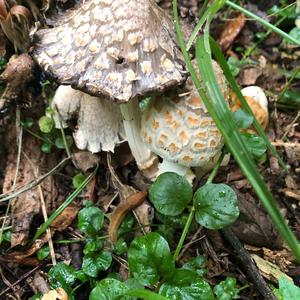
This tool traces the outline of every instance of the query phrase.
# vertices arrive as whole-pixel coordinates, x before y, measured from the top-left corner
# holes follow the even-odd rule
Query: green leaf
[[[24,126],[26,128],[31,128],[33,126],[33,122],[34,122],[32,118],[26,118],[21,122],[22,126]]]
[[[214,296],[212,290],[210,286],[206,281],[202,279],[198,279],[197,282],[192,283],[189,285],[178,286],[167,283],[162,284],[159,290],[159,293],[164,296],[165,296],[169,299],[176,300],[213,300]]]
[[[117,300],[122,299],[119,297],[126,293],[128,289],[125,284],[115,279],[111,278],[107,278],[100,281],[91,292],[89,296],[89,300]]]
[[[83,251],[84,255],[86,255],[91,254],[95,252],[99,252],[103,247],[103,240],[98,237],[88,237],[85,241],[85,246]]]
[[[127,295],[138,297],[138,299],[149,300],[169,300],[169,299],[165,297],[148,290],[142,289],[134,289],[126,292]]]
[[[211,183],[205,185],[197,190],[194,196],[195,216],[197,222],[203,226],[209,229],[220,229],[225,227],[231,224],[237,219],[239,215],[239,211],[237,203],[237,197],[233,189],[228,186],[224,184],[215,184]]]
[[[79,187],[86,178],[86,176],[85,176],[81,173],[76,174],[72,179],[72,182],[73,186],[75,189]]]
[[[175,270],[172,275],[172,276],[168,281],[168,283],[178,286],[186,286],[192,283],[197,281],[198,277],[197,273],[193,270],[183,268],[181,269],[175,269]]]
[[[60,136],[55,139],[55,144],[58,149],[65,149],[65,145],[62,137]],[[67,135],[65,136],[67,145],[70,148],[71,147],[73,143],[73,138],[69,135]]]
[[[298,287],[292,282],[286,278],[284,277],[280,277],[279,280],[279,289],[281,292],[283,299],[284,300],[299,300],[300,298],[300,288]]]
[[[249,127],[253,122],[253,117],[247,113],[242,109],[239,109],[233,113],[233,120],[238,128],[241,129],[245,129]]]
[[[236,288],[236,279],[234,278],[228,277],[223,281],[219,283],[219,284],[214,287],[214,292],[217,297],[218,300],[225,300],[238,299],[239,297],[238,292],[239,294],[239,290],[240,289]]]
[[[197,275],[203,277],[207,272],[207,270],[205,268],[206,263],[206,259],[202,256],[197,256],[197,257],[192,259],[185,263],[182,267],[183,269],[194,270],[196,271]]]
[[[112,257],[110,253],[108,252],[104,252],[104,251],[96,255],[85,255],[83,259],[82,269],[84,273],[91,277],[96,277],[99,275],[100,271],[106,271],[110,266],[112,261]]]
[[[129,268],[131,273],[141,284],[146,285],[152,285],[156,284],[161,277],[167,278],[167,277],[171,276],[175,269],[175,263],[172,257],[167,241],[157,233],[149,233],[144,236],[135,238],[132,242],[129,248],[128,253],[128,258]]]
[[[72,267],[61,262],[51,268],[48,273],[48,280],[52,289],[57,289],[55,288],[61,287],[67,292],[69,296],[72,295],[72,290],[71,286],[75,283],[76,279],[76,270]]]
[[[121,255],[127,252],[128,248],[128,247],[125,240],[123,239],[125,238],[119,238],[116,243],[114,247],[114,250],[117,255]]]
[[[43,247],[37,251],[37,256],[38,260],[43,260],[49,256],[50,252],[49,246],[45,246]]]
[[[176,216],[182,213],[192,198],[192,187],[184,177],[172,172],[167,172],[158,176],[156,180],[152,185],[149,190],[149,196],[150,200],[153,204],[158,212],[170,216]]]
[[[296,27],[294,27],[289,33],[290,37],[291,35],[295,40],[299,41],[300,39],[300,28]]]
[[[41,150],[43,153],[50,154],[52,149],[52,145],[49,143],[43,143],[41,146]]]
[[[39,120],[38,124],[39,124],[40,131],[44,133],[50,133],[52,130],[54,126],[54,122],[52,118],[46,116],[42,116]]]
[[[258,158],[260,157],[266,152],[267,148],[265,143],[263,139],[255,134],[245,133],[244,133],[241,135],[247,147],[249,152],[253,155],[254,158]]]
[[[120,236],[127,233],[131,231],[134,225],[135,221],[134,217],[133,217],[132,213],[129,213],[122,222],[119,227],[118,232],[118,236]]]
[[[104,213],[97,207],[92,207],[94,206],[90,207],[87,207],[80,210],[78,214],[78,228],[83,232],[88,235],[96,235],[102,227],[104,219]]]

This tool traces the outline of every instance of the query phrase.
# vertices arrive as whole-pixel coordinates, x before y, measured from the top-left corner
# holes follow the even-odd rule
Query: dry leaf
[[[225,24],[224,29],[218,39],[218,42],[223,51],[227,50],[234,42],[236,38],[243,28],[246,22],[246,18],[242,13],[232,20],[231,20]]]
[[[278,266],[274,264],[263,259],[257,255],[256,254],[252,254],[251,256],[256,264],[262,275],[263,276],[267,279],[271,281],[276,284],[278,283],[278,279],[283,276],[284,277],[289,280],[293,282],[292,278],[288,276],[283,272],[280,270]]]
[[[251,245],[261,247],[267,247],[273,249],[282,247],[282,240],[269,216],[267,214],[261,205],[248,193],[242,193],[236,190],[238,197],[238,203],[240,211],[240,215],[234,226],[231,226],[232,231],[236,234],[239,239],[244,242]]]
[[[42,299],[40,300],[68,300],[68,296],[66,292],[61,288],[57,288],[57,289],[49,291],[47,294],[43,295]]]
[[[76,165],[81,171],[85,173],[89,170],[96,167],[100,160],[99,156],[88,151],[79,151],[73,154],[73,159]]]

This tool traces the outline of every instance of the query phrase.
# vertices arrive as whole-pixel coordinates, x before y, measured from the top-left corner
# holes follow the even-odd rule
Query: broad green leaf
[[[88,237],[85,241],[85,246],[83,251],[84,255],[91,254],[95,252],[99,252],[103,247],[103,240],[98,237]]]
[[[122,237],[118,239],[114,247],[114,251],[117,255],[121,255],[127,252],[128,251],[128,247],[125,240]]]
[[[134,289],[126,292],[126,294],[131,296],[138,297],[138,299],[149,300],[169,300],[169,298],[167,298],[161,295],[155,293],[149,290],[141,289]],[[127,298],[125,299],[127,300]]]
[[[89,300],[118,300],[122,299],[121,296],[126,293],[128,289],[124,283],[112,278],[107,278],[102,280],[94,287],[89,296]]]
[[[135,221],[133,216],[132,213],[129,213],[122,222],[119,227],[118,232],[118,236],[120,236],[127,233],[131,231],[134,225]]]
[[[238,299],[239,297],[238,292],[239,294],[239,290],[240,289],[236,288],[236,280],[235,278],[227,277],[226,279],[214,287],[214,292],[217,297],[218,300],[225,300]]]
[[[50,133],[52,130],[54,126],[54,122],[52,118],[46,116],[42,116],[39,120],[38,124],[39,124],[40,131],[44,133]]]
[[[175,263],[172,257],[167,241],[157,233],[149,233],[144,236],[135,238],[132,242],[129,248],[128,253],[128,258],[129,268],[131,273],[141,284],[146,285],[152,285],[156,284],[161,277],[167,278],[167,277],[171,276],[175,269]]]
[[[172,216],[176,216],[182,213],[192,199],[192,187],[184,177],[172,172],[167,172],[158,176],[156,180],[152,185],[149,190],[149,196],[150,200],[153,204],[158,212],[164,215]]]
[[[245,133],[244,133],[241,135],[247,147],[249,152],[252,154],[254,158],[258,158],[260,157],[266,152],[267,148],[265,143],[263,139],[255,134]]]
[[[194,270],[196,271],[197,275],[202,277],[207,273],[207,269],[205,269],[206,261],[206,259],[202,256],[197,256],[197,257],[192,259],[185,263],[182,267],[183,269]]]
[[[280,277],[282,278],[279,278],[279,289],[281,293],[282,297],[283,300],[299,300],[300,298],[300,288],[298,287],[292,282],[284,277]]]
[[[249,127],[253,122],[253,117],[247,113],[242,109],[239,109],[233,113],[233,119],[236,125],[239,129],[245,129]]]
[[[38,260],[43,260],[49,256],[50,251],[49,246],[45,246],[43,247],[37,251],[37,256]]]
[[[214,296],[212,290],[210,286],[207,282],[202,279],[198,279],[196,282],[192,283],[189,285],[184,285],[180,286],[174,285],[167,283],[162,284],[159,290],[159,293],[164,296],[165,296],[169,299],[174,300],[214,300]]]
[[[237,197],[234,191],[228,186],[224,184],[215,184],[211,183],[205,185],[197,190],[194,195],[195,217],[197,222],[203,226],[209,229],[220,229],[225,227],[229,225],[235,221],[239,215],[239,211],[237,203]]]
[[[93,207],[87,207],[80,210],[78,214],[78,228],[83,232],[88,235],[96,235],[102,227],[104,219],[104,213],[97,207],[91,206]]]
[[[91,255],[85,255],[83,259],[82,269],[84,273],[91,277],[96,277],[99,275],[100,271],[104,271],[108,269],[110,266],[112,261],[112,257],[110,253],[108,252],[104,252],[104,251],[96,255],[89,254]]]
[[[70,297],[72,297],[72,290],[71,286],[75,283],[76,279],[76,270],[72,267],[61,262],[51,268],[48,273],[48,280],[51,287],[53,289],[60,287],[61,287],[67,292]]]
[[[293,37],[294,39],[299,41],[300,39],[300,28],[296,27],[294,27],[289,33],[289,35]]]

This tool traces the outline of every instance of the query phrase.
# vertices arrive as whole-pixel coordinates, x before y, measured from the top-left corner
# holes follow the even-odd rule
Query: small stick
[[[234,249],[237,256],[240,260],[247,274],[253,283],[264,299],[269,300],[276,300],[276,298],[260,273],[258,269],[252,259],[248,251],[244,248],[242,244],[230,228],[226,228],[221,230],[221,231],[226,239],[231,245]]]
[[[127,213],[131,210],[138,206],[144,201],[147,196],[147,192],[146,191],[142,191],[134,194],[130,196],[124,201],[121,202],[116,208],[112,214],[108,230],[109,238],[114,244],[117,240],[117,231],[121,223],[124,219]]]

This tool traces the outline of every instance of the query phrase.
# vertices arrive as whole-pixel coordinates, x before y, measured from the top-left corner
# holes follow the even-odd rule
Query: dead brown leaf
[[[282,240],[269,216],[267,214],[261,205],[248,193],[242,193],[236,190],[238,197],[238,203],[240,211],[240,215],[234,226],[231,227],[232,231],[236,234],[239,239],[244,242],[251,245],[261,247],[267,247],[273,249],[282,247]]]
[[[62,288],[58,288],[54,290],[51,290],[40,299],[42,300],[68,300],[68,296],[64,289]]]
[[[237,17],[232,20],[228,21],[230,22],[225,23],[224,28],[218,39],[218,42],[223,51],[227,50],[234,42],[236,38],[239,34],[245,25],[246,21],[244,14],[239,14]]]
[[[26,244],[31,223],[34,217],[40,213],[40,195],[37,187],[25,193],[12,200],[12,233],[11,246],[22,245]],[[47,159],[40,149],[40,142],[30,135],[24,135],[22,149],[25,154],[21,156],[16,187],[23,186],[36,178],[35,170],[40,175],[41,170],[47,169]],[[12,191],[14,178],[16,171],[17,152],[12,147],[8,157],[8,161],[5,172],[5,176],[3,186],[3,192],[7,193]],[[54,182],[53,177],[49,176],[41,184],[46,204],[51,208],[51,203],[56,197],[57,193]],[[14,141],[12,138],[10,144],[14,145]],[[13,128],[10,128],[11,132],[15,132]]]
[[[79,151],[73,154],[73,159],[76,164],[76,165],[81,171],[85,173],[89,170],[96,167],[100,160],[99,156],[88,151]]]

